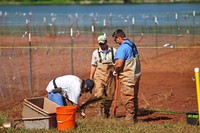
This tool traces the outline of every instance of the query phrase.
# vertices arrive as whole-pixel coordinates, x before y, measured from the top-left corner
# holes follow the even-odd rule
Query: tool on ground
[[[113,113],[114,117],[116,117],[116,113],[117,103],[117,98],[119,85],[119,79],[117,74],[116,79],[116,85],[114,99],[114,104],[113,102],[114,106],[113,109]]]
[[[105,100],[108,101],[106,100],[112,101],[113,99],[114,98],[110,98],[104,96],[100,97],[96,98],[98,97],[92,97],[87,101],[80,106],[80,108],[81,112],[80,110],[81,116],[84,116],[85,117],[86,113],[85,115],[85,110],[86,106],[88,106],[90,104],[97,102],[101,100]]]
[[[90,99],[80,106],[80,109],[83,109],[90,104],[97,102],[105,98],[103,97],[98,97],[100,98],[92,97]]]

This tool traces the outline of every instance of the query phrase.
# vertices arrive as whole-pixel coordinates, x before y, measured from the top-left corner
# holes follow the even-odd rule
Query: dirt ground
[[[147,57],[149,53],[155,52],[155,50],[145,49],[140,49],[142,70],[142,75],[140,83],[139,100],[139,105],[140,111],[139,116],[139,120],[144,122],[159,123],[163,123],[167,122],[172,123],[182,122],[186,122],[186,117],[185,112],[193,112],[197,111],[197,98],[195,82],[194,68],[200,66],[200,58],[199,60],[200,53],[200,49],[195,49],[191,48],[187,49],[165,49],[159,49],[155,55]],[[120,103],[120,98],[118,100],[117,116],[120,118],[125,116],[125,111],[123,107]],[[97,110],[94,105],[87,108],[88,115],[87,117],[93,116],[97,116]]]
[[[139,121],[145,122],[156,123],[163,123],[167,122],[171,123],[184,122],[186,121],[185,114],[187,112],[193,111],[197,111],[197,96],[196,91],[195,80],[194,67],[200,67],[200,48],[193,48],[197,46],[191,46],[188,48],[163,48],[165,47],[154,49],[156,48],[147,48],[138,46],[141,57],[142,74],[140,83],[139,98],[139,106],[140,110],[139,117]],[[93,117],[97,117],[97,112],[96,103],[87,107],[86,112],[86,118]],[[120,97],[118,97],[117,106],[118,104],[117,113],[117,117],[120,119],[125,116],[125,111],[120,101]],[[80,98],[80,103],[82,103],[88,99],[90,95],[86,94]],[[20,117],[20,108],[19,112],[15,112],[11,113],[11,117]],[[40,67],[41,71],[45,71],[46,67]],[[161,111],[159,112],[153,112],[155,111]],[[41,87],[45,87],[46,83],[45,85]],[[89,76],[89,72],[87,76]],[[45,79],[45,77],[42,78]]]

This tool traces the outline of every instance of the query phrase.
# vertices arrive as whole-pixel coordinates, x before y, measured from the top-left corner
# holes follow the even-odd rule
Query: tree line
[[[66,4],[130,4],[152,3],[177,3],[190,2],[188,3],[196,2],[194,3],[198,2],[199,4],[200,0],[99,0],[101,1],[97,0],[0,0],[0,4],[3,5],[24,5],[28,4],[32,5],[37,4],[35,5],[46,4],[61,4],[59,5]]]

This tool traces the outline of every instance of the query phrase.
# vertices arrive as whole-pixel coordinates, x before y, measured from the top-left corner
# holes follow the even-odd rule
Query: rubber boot
[[[133,122],[133,114],[129,113],[126,113],[126,115],[125,120],[129,122]]]
[[[111,100],[106,100],[104,103],[104,118],[109,118],[110,114],[110,109],[112,102]]]
[[[104,108],[104,116],[105,118],[109,118],[110,114],[110,110],[106,108]]]
[[[134,124],[136,124],[138,123],[137,115],[136,113],[134,116],[134,122],[133,120]]]
[[[138,111],[139,110],[135,110],[133,117],[134,123],[135,124],[139,123],[138,122],[138,117],[137,119]]]

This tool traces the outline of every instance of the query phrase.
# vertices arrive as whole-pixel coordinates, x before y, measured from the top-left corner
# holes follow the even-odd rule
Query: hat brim
[[[105,41],[98,41],[99,45],[100,43],[105,44]]]

